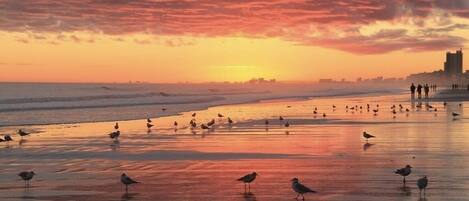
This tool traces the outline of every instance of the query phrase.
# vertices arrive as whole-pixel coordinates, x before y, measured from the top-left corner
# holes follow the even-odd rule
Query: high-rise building
[[[445,74],[450,76],[457,75],[462,75],[463,71],[463,58],[462,49],[457,51],[456,52],[456,53],[447,52],[446,55],[446,60],[444,64],[444,70]]]

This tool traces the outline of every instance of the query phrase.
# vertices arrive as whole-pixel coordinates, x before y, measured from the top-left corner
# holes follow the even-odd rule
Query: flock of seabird
[[[293,178],[291,181],[291,187],[293,191],[297,193],[296,200],[300,196],[304,201],[304,194],[309,193],[317,193],[317,192],[300,183],[298,178]],[[250,184],[256,179],[259,174],[253,172],[242,177],[236,180],[243,182],[245,184],[244,188],[250,190]],[[25,186],[29,187],[30,182],[36,174],[32,171],[22,171],[17,175],[25,182]],[[412,167],[407,165],[403,168],[397,169],[394,173],[402,176],[404,185],[406,184],[406,176],[410,176]],[[427,175],[417,180],[417,186],[420,191],[420,195],[423,193],[425,197],[425,190],[428,184],[428,180]],[[126,192],[128,191],[128,186],[130,185],[139,183],[123,173],[120,179],[122,184],[124,184]],[[108,134],[111,139],[118,140],[120,135],[119,124],[115,122],[114,131]],[[213,119],[207,123],[199,125],[201,129],[211,129],[215,123],[215,119]],[[355,105],[350,107],[346,104],[345,111],[354,111],[363,110],[362,106]],[[189,123],[191,129],[196,128],[197,124],[195,119],[197,112],[192,114],[193,119]],[[362,133],[367,143],[369,139],[376,137],[366,131]],[[30,133],[20,129],[16,133],[22,137],[30,135]],[[0,142],[4,142],[13,141],[10,135],[4,135],[4,139],[0,138]],[[290,124],[283,116],[279,116],[279,121],[281,122],[285,121],[284,126],[289,128]],[[146,126],[149,129],[154,126],[151,119],[147,118]],[[427,103],[425,107],[429,110],[437,111],[437,109]],[[375,109],[371,109],[376,116],[379,111],[379,104],[377,104]],[[393,105],[391,108],[392,114],[397,114],[396,110],[397,106]],[[229,125],[233,124],[235,122],[228,116],[227,121]],[[457,118],[460,114],[452,111],[452,116]],[[318,114],[318,109],[315,107],[313,111],[314,115]],[[218,118],[224,118],[223,114],[217,113]],[[398,106],[401,112],[404,108],[400,103]],[[265,126],[269,125],[269,120],[265,119]],[[368,103],[366,107],[368,112],[370,111],[370,106]],[[420,103],[415,107],[420,108],[424,107]],[[336,106],[332,104],[333,111],[335,112]],[[177,127],[178,123],[175,121],[173,126]],[[407,107],[404,111],[408,112],[410,111]],[[326,118],[326,112],[321,115]],[[443,106],[446,106],[446,102],[444,102]]]

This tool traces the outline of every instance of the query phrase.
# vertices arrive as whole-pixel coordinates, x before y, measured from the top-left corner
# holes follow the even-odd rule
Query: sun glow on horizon
[[[168,36],[156,38],[147,34],[133,34],[119,37],[86,32],[77,32],[59,35],[50,33],[24,33],[0,32],[0,42],[7,53],[0,56],[0,81],[51,82],[124,82],[133,81],[156,82],[179,82],[244,81],[257,77],[290,81],[314,81],[321,78],[326,78],[354,80],[358,77],[368,78],[377,76],[396,77],[403,77],[410,73],[437,70],[441,68],[445,53],[441,51],[411,52],[399,51],[384,54],[358,55],[338,50],[312,46],[299,45],[276,38],[216,37],[190,37]],[[56,43],[52,42],[58,38],[66,38]]]

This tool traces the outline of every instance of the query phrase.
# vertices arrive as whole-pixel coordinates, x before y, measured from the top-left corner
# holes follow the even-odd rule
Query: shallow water
[[[145,128],[146,120],[123,121],[119,123],[122,135],[117,143],[105,135],[113,130],[114,122],[72,124],[23,127],[27,130],[36,132],[20,143],[19,136],[14,135],[14,142],[0,144],[0,199],[7,200],[231,200],[292,200],[295,196],[290,187],[290,178],[297,177],[304,184],[320,193],[306,195],[306,200],[419,200],[419,193],[415,183],[420,176],[427,175],[430,181],[425,200],[466,200],[469,195],[469,160],[467,149],[469,142],[465,103],[451,102],[445,108],[441,102],[430,103],[439,111],[430,111],[413,107],[405,95],[367,96],[316,99],[303,101],[288,100],[215,107],[197,112],[196,120],[199,124],[213,119],[217,121],[215,129],[207,131],[187,128],[192,112],[154,119],[155,127],[149,131]],[[244,186],[235,179],[255,170],[260,175],[251,186],[251,193],[244,193]],[[37,174],[27,190],[16,174],[23,170],[34,170]],[[142,183],[130,187],[129,193],[125,193],[123,185],[119,181],[119,175],[124,172]],[[401,177],[392,172],[397,168],[403,167],[407,164],[413,166],[413,172],[407,179],[407,187],[403,186]],[[394,116],[389,107],[393,104],[401,104],[412,112],[398,111]],[[364,130],[378,136],[367,144],[361,137]],[[236,122],[231,126],[227,125],[225,118],[217,118],[217,112],[232,118]],[[373,110],[378,103],[380,110],[376,116],[365,109],[368,102]],[[364,107],[361,111],[345,110],[345,105]],[[2,127],[0,133],[11,133],[18,127]],[[450,115],[452,111],[461,113],[461,117],[454,118]],[[319,115],[313,116],[314,106],[318,108]],[[292,124],[288,129],[282,125],[287,121]],[[172,125],[176,120],[180,124],[176,130]],[[278,119],[279,114],[286,118],[282,123]],[[269,120],[269,126],[264,125],[265,118]],[[333,104],[337,106],[336,111],[331,110]]]

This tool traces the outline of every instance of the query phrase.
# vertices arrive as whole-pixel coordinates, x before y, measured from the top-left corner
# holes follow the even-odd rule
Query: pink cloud
[[[360,26],[366,25],[379,21],[392,21],[404,16],[419,19],[424,19],[430,15],[432,10],[437,9],[445,11],[449,17],[454,16],[469,18],[469,4],[467,0],[326,0],[240,0],[236,1],[228,0],[169,0],[165,1],[143,0],[63,0],[59,1],[47,0],[0,0],[0,30],[15,32],[21,32],[25,31],[61,33],[75,31],[88,31],[117,36],[136,33],[144,33],[156,35],[197,36],[241,36],[257,38],[268,37],[275,37],[305,45],[311,45],[334,48],[355,53],[382,53],[397,50],[424,50],[445,49],[463,45],[466,39],[449,35],[448,31],[440,30],[438,34],[411,36],[405,32],[389,37],[382,34],[396,34],[396,30],[384,30],[372,36],[363,36],[356,32]],[[343,32],[346,36],[336,36],[324,34],[331,30]],[[184,45],[186,42],[170,41],[165,44],[172,46]],[[323,33],[315,38],[310,37],[312,30]],[[70,38],[74,41],[82,41],[78,38]],[[366,46],[359,43],[367,42]],[[460,29],[465,27],[454,27]]]

